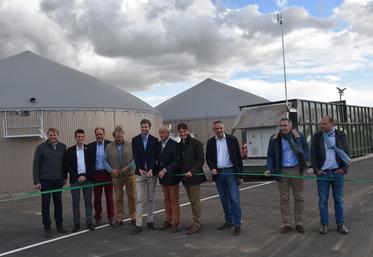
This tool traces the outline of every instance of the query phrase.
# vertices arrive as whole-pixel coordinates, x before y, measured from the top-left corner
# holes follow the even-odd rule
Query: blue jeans
[[[63,222],[62,211],[62,192],[53,192],[55,193],[51,193],[43,194],[41,195],[42,203],[42,221],[45,229],[50,229],[51,224],[50,213],[50,200],[52,195],[54,206],[54,216],[57,228],[62,227]],[[63,186],[63,179],[42,179],[40,180],[41,188],[41,192],[45,191],[57,189],[61,189]]]
[[[80,199],[81,191],[83,192],[83,196],[85,209],[85,215],[86,223],[87,225],[92,224],[92,190],[93,192],[92,187],[86,187],[84,188],[71,190],[72,200],[73,215],[73,219],[74,225],[80,225]],[[77,181],[70,185],[73,187],[92,184],[91,183],[90,181],[85,181],[84,183],[80,183]]]
[[[320,177],[323,178],[334,179],[332,180],[317,180],[318,193],[319,197],[319,202],[320,220],[321,224],[329,224],[328,203],[330,187],[332,188],[334,202],[335,218],[336,224],[344,224],[344,175],[331,171],[323,171],[327,174]]]
[[[226,174],[229,173],[234,173],[236,172],[234,168],[229,168],[225,169],[218,169],[218,173],[216,176],[215,181],[223,209],[224,210],[225,218],[226,223],[231,224],[235,226],[241,226],[241,214],[240,199],[240,195],[238,183],[236,176],[232,174]],[[218,174],[222,172],[224,174]]]

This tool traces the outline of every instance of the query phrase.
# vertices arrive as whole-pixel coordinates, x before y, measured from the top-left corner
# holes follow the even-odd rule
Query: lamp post
[[[287,110],[287,118],[289,117],[289,113],[288,111],[289,107],[288,104],[287,87],[286,71],[285,58],[284,40],[283,27],[283,22],[282,13],[280,12],[278,13],[277,14],[277,21],[280,25],[281,29],[282,41],[282,46],[283,64],[283,72],[284,76],[285,94],[285,98]]]

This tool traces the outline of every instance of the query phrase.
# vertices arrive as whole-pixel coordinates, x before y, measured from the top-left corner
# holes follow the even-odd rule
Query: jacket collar
[[[292,134],[295,138],[300,138],[300,134],[295,130],[293,128],[291,132]],[[274,134],[273,139],[276,139],[281,136],[279,135],[281,134],[279,130],[278,132]]]

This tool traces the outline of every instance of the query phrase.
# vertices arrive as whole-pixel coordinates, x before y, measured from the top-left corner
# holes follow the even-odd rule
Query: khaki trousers
[[[136,219],[136,184],[135,175],[123,176],[123,175],[119,177],[113,177],[112,181],[113,181],[114,192],[115,198],[115,218],[117,222],[120,222],[124,220],[124,201],[123,197],[124,191],[124,185],[125,187],[127,192],[127,196],[129,209],[129,214],[131,219],[134,220]]]
[[[290,192],[290,188],[292,189],[294,200],[294,205],[295,225],[303,225],[303,221],[302,216],[304,199],[303,196],[303,191],[304,183],[303,179],[289,178],[281,178],[281,180],[278,184],[279,191],[280,195],[280,205],[283,222],[283,224],[287,226],[291,226],[290,215],[290,208],[289,204],[290,200],[289,194]],[[282,168],[282,175],[300,176],[299,169],[299,165],[291,168]]]
[[[169,224],[173,224],[176,225],[180,224],[180,216],[179,195],[179,185],[162,185],[162,190],[164,195],[164,199],[165,211],[166,220]]]
[[[196,228],[200,228],[201,224],[201,212],[200,193],[200,184],[196,184],[198,185],[185,185],[185,189],[187,193],[189,201],[191,202],[191,205],[193,217],[193,221],[192,226]]]

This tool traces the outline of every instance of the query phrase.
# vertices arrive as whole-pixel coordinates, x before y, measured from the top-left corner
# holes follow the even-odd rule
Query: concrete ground
[[[0,203],[0,256],[66,256],[71,257],[80,256],[124,256],[137,257],[150,256],[154,257],[179,256],[214,256],[297,257],[342,257],[373,257],[373,184],[361,184],[346,182],[345,189],[346,224],[350,230],[350,235],[342,235],[335,230],[334,220],[333,201],[330,199],[330,213],[331,221],[330,232],[324,236],[318,233],[319,226],[318,199],[314,180],[306,180],[305,185],[305,208],[304,212],[305,234],[300,234],[294,230],[286,234],[281,234],[281,218],[279,208],[279,197],[277,189],[277,183],[273,181],[256,181],[244,183],[241,187],[241,200],[243,216],[242,234],[237,237],[232,236],[232,231],[219,231],[215,229],[224,222],[222,210],[214,183],[207,183],[202,186],[202,194],[203,228],[199,233],[189,236],[182,232],[176,234],[169,231],[151,231],[144,228],[143,232],[137,236],[130,235],[133,227],[127,222],[122,227],[115,229],[105,226],[99,227],[95,232],[82,231],[78,233],[61,236],[53,231],[54,236],[48,240],[44,238],[41,225],[40,202],[40,197]],[[373,179],[373,159],[354,162],[348,174],[348,178],[358,178]],[[191,221],[191,210],[184,189],[180,187],[181,218],[182,228],[187,227]],[[72,225],[71,198],[69,192],[64,192],[64,218],[66,228],[71,229]],[[161,224],[164,218],[162,195],[158,187],[156,195],[156,223]]]

